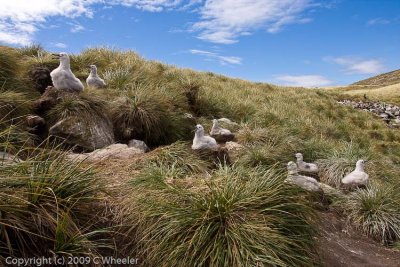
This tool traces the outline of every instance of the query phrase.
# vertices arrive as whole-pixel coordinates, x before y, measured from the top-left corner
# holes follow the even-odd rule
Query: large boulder
[[[34,104],[36,112],[46,118],[46,122],[48,129],[48,135],[60,138],[64,144],[82,151],[92,151],[96,149],[105,147],[115,142],[113,124],[105,111],[107,107],[101,101],[93,97],[54,88],[49,86],[41,97]]]
[[[143,152],[144,153],[149,152],[150,150],[149,148],[144,141],[133,139],[129,141],[128,146],[128,147],[132,147],[137,149]]]
[[[62,138],[66,144],[74,146],[87,150],[91,151],[96,149],[105,147],[113,143],[114,143],[114,135],[112,123],[108,120],[104,118],[97,118],[93,120],[88,120],[84,118],[74,116],[72,117],[68,117],[57,122],[57,123],[50,127],[49,132],[50,135]]]
[[[125,144],[113,144],[102,149],[98,149],[92,152],[79,154],[73,153],[68,155],[69,160],[79,160],[77,161],[85,160],[89,161],[94,162],[112,159],[128,159],[144,153],[141,149],[138,149],[134,147],[129,147]]]

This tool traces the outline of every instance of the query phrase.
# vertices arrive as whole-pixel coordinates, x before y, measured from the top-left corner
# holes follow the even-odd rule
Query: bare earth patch
[[[317,249],[320,262],[323,267],[339,267],[343,266],[360,267],[396,267],[400,266],[400,251],[398,250],[387,248],[372,240],[364,236],[352,227],[346,224],[346,220],[331,212],[325,212],[320,214],[320,225],[319,227],[320,235],[317,239]]]

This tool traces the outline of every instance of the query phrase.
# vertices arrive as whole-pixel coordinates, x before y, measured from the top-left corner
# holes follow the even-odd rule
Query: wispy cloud
[[[281,76],[276,76],[275,79],[278,83],[285,86],[306,87],[316,87],[332,85],[333,81],[323,76],[319,75],[279,75]]]
[[[68,46],[64,43],[58,42],[56,43],[52,43],[53,46],[59,48],[67,48]]]
[[[383,25],[390,24],[391,22],[390,20],[382,18],[376,18],[372,19],[368,21],[367,20],[367,25],[371,26],[374,25]]]
[[[281,31],[286,25],[298,23],[306,23],[312,20],[303,16],[302,12],[315,5],[312,0],[216,0],[206,0],[205,4],[200,10],[201,20],[193,24],[192,29],[199,32],[198,38],[215,43],[229,44],[237,42],[239,37],[245,35],[249,35],[253,31],[262,28],[266,29],[269,33],[275,33]]]
[[[85,30],[85,27],[78,23],[70,23],[71,27],[70,30],[72,33],[76,33],[81,32]]]
[[[167,9],[178,7],[192,2],[189,0],[113,0],[109,1],[99,0],[39,0],[31,1],[19,0],[5,1],[0,2],[0,43],[5,43],[17,45],[27,45],[34,41],[34,34],[38,31],[41,26],[45,24],[48,18],[58,16],[73,19],[82,16],[93,17],[94,13],[93,5],[100,4],[107,6],[118,5],[131,6],[143,10],[157,12]],[[84,29],[82,25],[70,28],[72,32],[78,32]]]
[[[231,64],[229,65],[236,64],[241,64],[242,62],[242,58],[233,56],[223,56],[217,53],[208,51],[193,49],[188,51],[192,54],[199,55],[200,55],[210,60],[214,60],[219,62],[220,64],[224,65]]]
[[[387,69],[380,60],[376,59],[363,59],[358,57],[348,56],[343,57],[325,57],[324,60],[328,62],[333,63],[340,65],[344,67],[343,71],[347,74],[375,74],[383,72]]]
[[[183,2],[187,2],[188,1],[180,0],[112,0],[111,3],[112,4],[128,6],[133,6],[139,9],[140,9],[152,12],[159,12],[167,8],[174,8],[180,6]]]

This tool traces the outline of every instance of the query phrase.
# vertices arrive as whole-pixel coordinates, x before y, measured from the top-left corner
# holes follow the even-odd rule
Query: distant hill
[[[382,74],[363,80],[357,82],[352,84],[353,85],[373,86],[386,86],[395,84],[400,83],[400,70],[396,70],[386,73]]]

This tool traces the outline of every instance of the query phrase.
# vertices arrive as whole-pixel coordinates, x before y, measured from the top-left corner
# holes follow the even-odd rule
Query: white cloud
[[[78,23],[70,23],[71,27],[70,30],[73,34],[74,33],[80,32],[85,30],[85,27]]]
[[[51,44],[55,47],[60,48],[67,48],[67,45],[63,43],[59,42],[57,43],[55,43]]]
[[[34,41],[34,34],[38,31],[39,27],[45,24],[48,18],[58,16],[74,19],[81,16],[92,17],[94,12],[92,8],[93,4],[103,4],[107,6],[116,5],[132,6],[136,8],[148,11],[160,11],[166,8],[173,8],[189,0],[114,0],[110,1],[98,0],[36,0],[32,1],[20,0],[0,0],[0,43],[5,43],[17,45],[28,45]],[[71,28],[71,32],[77,32],[83,30],[82,25]]]
[[[116,4],[116,5],[120,4],[128,7],[133,6],[139,9],[140,9],[152,12],[159,12],[165,9],[166,8],[173,8],[178,6],[183,2],[185,1],[181,0],[114,0],[110,2],[112,3],[110,4]]]
[[[289,24],[300,23],[308,23],[310,19],[302,17],[301,13],[314,5],[312,0],[219,0],[206,0],[205,5],[200,9],[201,21],[193,24],[192,29],[200,32],[198,38],[208,41],[218,43],[228,44],[237,42],[238,37],[249,34],[253,31],[264,27],[268,32],[275,33],[281,30],[285,26]]]
[[[217,53],[208,51],[193,49],[188,51],[192,54],[194,54],[204,56],[206,59],[211,60],[215,60],[219,62],[219,63],[223,65],[230,64],[241,64],[242,60],[242,58],[233,56],[222,56]]]
[[[375,18],[373,19],[372,19],[368,21],[367,20],[367,25],[371,25],[369,26],[376,25],[383,25],[392,23],[388,20],[383,18]]]
[[[344,67],[343,71],[347,74],[375,74],[383,72],[387,69],[380,60],[376,59],[363,59],[356,57],[347,56],[345,57],[325,57],[324,60],[328,62],[334,63],[340,65]]]
[[[323,76],[319,75],[283,75],[275,77],[275,79],[279,84],[287,86],[304,87],[318,87],[332,85],[333,81],[330,80]]]

